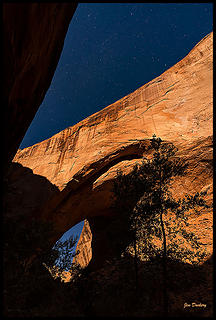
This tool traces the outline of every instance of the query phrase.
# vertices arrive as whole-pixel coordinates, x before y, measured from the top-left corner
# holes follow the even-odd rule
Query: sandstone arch
[[[185,58],[161,75],[130,94],[73,127],[66,129],[47,140],[26,149],[16,151],[38,107],[42,101],[53,75],[62,47],[68,25],[76,5],[64,4],[34,4],[18,4],[18,12],[16,4],[3,4],[4,18],[4,29],[8,31],[4,41],[4,71],[5,77],[3,98],[5,111],[4,160],[6,165],[15,156],[7,175],[7,186],[11,191],[6,190],[4,214],[16,219],[18,208],[25,222],[36,214],[39,220],[54,220],[56,227],[54,237],[49,240],[51,244],[77,221],[88,217],[93,233],[93,265],[99,266],[113,251],[109,252],[110,242],[108,232],[114,211],[110,209],[112,194],[110,190],[117,168],[130,170],[135,162],[143,155],[142,145],[155,133],[163,139],[175,143],[179,149],[179,155],[190,161],[190,172],[188,176],[177,181],[174,187],[177,194],[209,188],[209,201],[212,201],[212,101],[213,95],[212,82],[212,32],[197,44]],[[205,212],[190,219],[192,229],[202,241],[210,256],[212,256],[212,212]],[[48,34],[41,32],[34,44],[32,44],[32,35],[37,27],[38,16],[45,18],[41,27],[46,29],[46,21],[53,22],[53,37],[47,54]],[[212,263],[210,258],[201,267],[206,269],[211,283]],[[211,284],[207,290],[203,287],[202,296],[209,295],[208,300],[211,308]],[[46,34],[43,44],[42,56],[38,52],[38,42],[41,46],[40,36]],[[31,55],[31,46],[36,44],[36,55]],[[26,39],[21,29],[25,25],[28,31]],[[37,77],[32,77],[31,71],[37,66]],[[85,227],[81,235],[81,243],[85,236]],[[17,9],[11,11],[10,5]],[[74,196],[74,190],[80,190]],[[43,66],[52,65],[49,69]],[[24,23],[20,24],[19,17]],[[17,264],[12,270],[16,271]]]
[[[55,221],[56,233],[52,240],[56,240],[67,230],[75,224],[84,219],[94,219],[98,216],[110,217],[114,212],[110,208],[112,197],[111,186],[117,169],[130,170],[135,162],[139,160],[145,153],[145,147],[154,132],[164,140],[174,143],[179,149],[179,155],[190,161],[191,169],[189,176],[176,183],[176,192],[182,193],[212,186],[212,96],[212,32],[194,47],[186,57],[161,75],[132,93],[84,120],[72,127],[66,129],[46,140],[33,146],[18,151],[13,161],[21,164],[32,169],[33,173],[42,175],[60,190],[40,208],[40,219]],[[208,215],[208,224],[212,226],[211,215]],[[209,244],[211,247],[211,236],[207,235],[203,235],[209,238]],[[105,228],[101,224],[101,229]]]

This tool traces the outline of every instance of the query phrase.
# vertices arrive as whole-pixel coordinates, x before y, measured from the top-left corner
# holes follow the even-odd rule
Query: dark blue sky
[[[201,39],[213,29],[213,3],[178,3],[174,4],[168,3],[80,3],[72,19],[66,36],[63,50],[54,76],[50,87],[19,148],[24,148],[46,139],[60,131],[78,122],[135,90],[156,77],[183,58]],[[80,231],[80,227],[75,229]]]

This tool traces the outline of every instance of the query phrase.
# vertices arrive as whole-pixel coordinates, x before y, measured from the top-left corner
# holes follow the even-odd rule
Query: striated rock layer
[[[72,177],[94,163],[101,161],[125,148],[133,145],[152,136],[153,132],[164,140],[187,142],[212,135],[212,88],[213,84],[212,77],[212,32],[198,43],[186,57],[161,75],[130,94],[77,124],[62,131],[42,142],[18,151],[14,160],[32,169],[34,173],[45,176],[48,180],[58,186],[61,191]]]
[[[12,160],[28,128],[45,96],[46,92],[49,87],[57,65],[63,46],[65,37],[68,27],[77,5],[76,1],[75,3],[6,3],[3,4],[3,70],[4,75],[3,88],[4,126],[4,150],[3,152],[5,165]]]
[[[52,240],[53,242],[72,226],[84,219],[88,219],[92,234],[92,261],[101,255],[103,260],[110,249],[108,231],[109,222],[116,213],[111,207],[113,202],[112,183],[115,178],[117,170],[130,171],[135,163],[139,161],[145,153],[144,148],[154,133],[165,141],[173,142],[179,149],[178,154],[190,163],[190,168],[186,177],[176,180],[173,189],[180,196],[188,192],[192,193],[205,189],[209,189],[208,198],[210,202],[212,198],[212,145],[213,123],[212,119],[213,83],[212,73],[213,65],[213,50],[212,46],[213,32],[204,38],[191,50],[187,56],[161,75],[114,103],[77,124],[58,133],[46,140],[24,149],[18,151],[13,161],[31,169],[33,174],[42,176],[58,188],[49,200],[41,202],[41,208],[34,211],[30,214],[35,215],[40,219],[54,222],[56,233]],[[201,212],[198,217],[193,217],[191,226],[202,240],[209,253],[212,254],[212,212]]]
[[[82,231],[82,235],[79,240],[77,244],[76,251],[79,254],[73,258],[73,262],[80,265],[82,267],[86,267],[89,263],[92,257],[91,243],[92,239],[92,233],[90,228],[89,223],[86,219],[84,222],[84,225]]]

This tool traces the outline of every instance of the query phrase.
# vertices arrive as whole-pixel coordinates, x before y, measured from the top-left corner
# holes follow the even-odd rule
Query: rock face
[[[3,27],[4,32],[3,41],[3,61],[4,75],[3,88],[4,122],[4,163],[6,164],[12,160],[20,144],[44,97],[53,77],[64,43],[64,39],[70,22],[78,3],[3,3]]]
[[[76,250],[77,254],[79,250],[79,254],[78,255],[74,257],[73,262],[78,264],[82,267],[86,267],[89,263],[92,257],[92,250],[91,246],[92,236],[91,230],[89,224],[89,223],[86,219],[82,230],[82,235],[79,240],[77,244]]]
[[[13,160],[31,169],[34,174],[43,176],[58,189],[46,203],[41,203],[41,208],[33,212],[39,219],[51,221],[55,224],[56,234],[52,241],[56,241],[64,232],[80,221],[88,219],[92,234],[92,260],[103,251],[105,258],[110,239],[107,232],[107,227],[112,218],[116,213],[111,207],[113,202],[112,183],[115,178],[117,170],[130,171],[135,163],[139,161],[145,153],[144,148],[154,133],[165,141],[173,142],[179,149],[178,154],[190,163],[190,170],[187,176],[175,182],[174,189],[179,196],[188,192],[192,193],[209,188],[209,201],[212,197],[212,146],[213,124],[212,119],[213,83],[212,72],[213,66],[212,59],[213,55],[212,46],[213,33],[210,33],[195,46],[186,57],[158,77],[121,99],[77,124],[62,131],[42,142],[18,151]],[[194,217],[193,226],[207,247],[210,255],[212,251],[212,212],[205,212],[198,217]],[[81,236],[80,245],[84,240],[84,232]],[[89,252],[86,256],[90,257]]]
[[[130,94],[84,120],[79,123],[60,132],[48,139],[31,147],[18,151],[14,159],[22,164],[31,168],[34,173],[44,175],[62,191],[66,184],[76,175],[91,166],[90,170],[95,171],[92,164],[98,164],[105,161],[108,157],[116,158],[124,148],[130,149],[128,153],[135,152],[134,146],[140,142],[151,137],[153,133],[165,140],[180,142],[194,141],[200,138],[212,135],[212,99],[213,95],[212,86],[212,32],[196,45],[186,57],[161,75]]]

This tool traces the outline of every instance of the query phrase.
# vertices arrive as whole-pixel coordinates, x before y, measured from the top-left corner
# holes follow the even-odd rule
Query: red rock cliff
[[[79,254],[78,255],[74,257],[73,262],[79,264],[80,264],[81,267],[84,267],[88,265],[92,257],[92,251],[91,247],[92,235],[88,220],[85,220],[82,232],[82,235],[79,240],[77,244],[76,250],[77,254],[79,250]]]
[[[60,190],[79,172],[83,172],[92,165],[103,161],[126,147],[130,148],[140,141],[150,138],[153,133],[165,140],[175,141],[183,143],[192,142],[212,135],[212,100],[213,96],[212,85],[212,32],[198,43],[186,57],[161,75],[130,94],[77,124],[62,131],[42,142],[18,151],[14,160],[32,169],[34,173],[42,175],[58,186]]]
[[[53,221],[56,227],[56,240],[67,230],[80,221],[88,219],[92,230],[93,241],[93,256],[102,252],[106,255],[105,248],[109,248],[109,239],[107,235],[107,228],[108,222],[113,213],[110,208],[113,201],[112,183],[115,178],[117,169],[130,170],[133,166],[144,154],[144,147],[154,133],[166,141],[173,142],[179,149],[178,155],[190,162],[190,173],[186,177],[177,181],[175,192],[181,194],[203,190],[209,188],[209,199],[212,199],[212,136],[213,132],[212,111],[213,90],[212,65],[213,54],[212,47],[213,34],[211,32],[191,50],[186,57],[159,76],[135,91],[77,124],[62,131],[42,142],[18,151],[13,161],[21,164],[25,167],[31,168],[33,173],[45,177],[52,184],[56,185],[59,190],[35,213],[42,219]],[[208,247],[209,255],[212,251],[212,213],[208,212],[193,219],[193,227]]]

